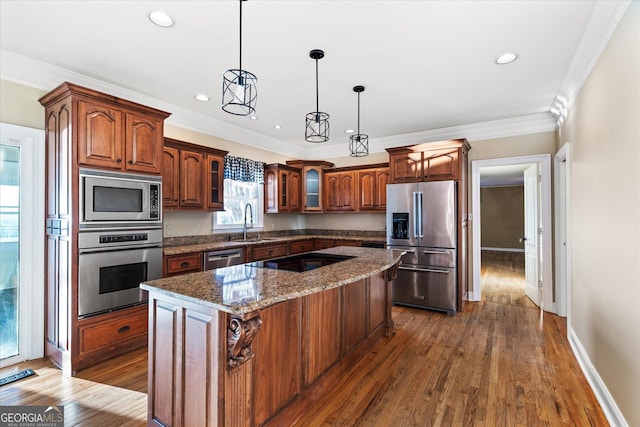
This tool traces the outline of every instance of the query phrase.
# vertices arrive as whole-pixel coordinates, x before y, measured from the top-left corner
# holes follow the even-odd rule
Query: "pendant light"
[[[316,61],[316,111],[306,115],[306,122],[305,141],[316,143],[326,142],[329,138],[329,132],[330,128],[328,119],[330,118],[329,114],[319,111],[318,73],[318,60],[324,58],[324,51],[319,49],[310,50],[310,57]]]
[[[363,157],[369,155],[368,135],[360,133],[360,93],[365,90],[364,86],[357,86],[353,87],[353,91],[357,93],[358,101],[358,110],[357,133],[350,136],[349,141],[349,146],[350,156],[355,157]]]
[[[257,100],[257,87],[256,89],[257,78],[254,74],[242,69],[242,4],[244,0],[239,0],[240,5],[239,58],[239,69],[228,69],[223,75],[222,109],[228,113],[241,116],[248,116],[254,113]]]

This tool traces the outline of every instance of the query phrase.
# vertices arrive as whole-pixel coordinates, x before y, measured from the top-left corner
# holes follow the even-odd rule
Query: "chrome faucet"
[[[247,240],[247,228],[253,228],[253,216],[252,207],[250,203],[245,204],[244,212],[244,216],[243,235],[243,240]],[[250,225],[251,226],[247,227],[247,209],[249,209],[250,217]]]

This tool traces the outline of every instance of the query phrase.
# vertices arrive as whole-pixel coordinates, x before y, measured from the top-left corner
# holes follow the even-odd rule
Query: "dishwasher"
[[[222,250],[205,252],[204,255],[204,271],[219,268],[221,268],[244,263],[244,248],[237,248],[235,249]]]

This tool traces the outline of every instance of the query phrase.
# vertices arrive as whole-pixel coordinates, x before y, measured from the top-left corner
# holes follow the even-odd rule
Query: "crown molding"
[[[575,52],[566,75],[558,91],[554,104],[557,112],[556,117],[560,125],[564,121],[573,102],[606,46],[608,42],[631,3],[631,0],[618,0],[614,1],[596,1],[579,44]]]
[[[256,148],[288,155],[294,157],[305,158],[305,151],[303,147],[272,138],[259,133],[226,123],[217,119],[177,106],[137,92],[60,67],[4,50],[0,50],[0,78],[17,83],[46,91],[50,91],[65,81],[81,85],[138,103],[173,113],[165,122],[173,125]]]

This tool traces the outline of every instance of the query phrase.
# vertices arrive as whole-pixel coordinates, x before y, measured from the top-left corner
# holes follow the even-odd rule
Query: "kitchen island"
[[[402,251],[353,247],[338,247],[314,252],[326,257],[342,258],[333,264],[315,267],[304,263],[301,272],[282,270],[278,265],[267,261],[236,266],[145,282],[140,286],[149,292],[149,361],[148,420],[150,425],[183,426],[235,426],[290,425],[297,419],[336,382],[342,373],[356,364],[379,339],[392,333],[390,280],[395,273]]]

